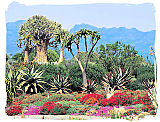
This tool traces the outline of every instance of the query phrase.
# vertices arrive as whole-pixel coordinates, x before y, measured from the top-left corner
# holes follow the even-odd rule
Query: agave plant
[[[43,71],[40,71],[40,73],[38,69],[36,70],[34,70],[34,66],[33,65],[32,69],[29,69],[25,71],[22,70],[20,71],[23,75],[22,81],[23,80],[20,84],[20,86],[24,91],[24,92],[28,94],[29,93],[36,93],[44,91],[44,89],[42,85],[40,84],[47,83],[43,81],[43,76],[42,78]]]
[[[12,102],[12,98],[14,98],[19,91],[22,92],[22,91],[18,85],[21,81],[23,76],[19,71],[13,70],[12,68],[8,68],[10,69],[6,70],[5,78],[6,88],[7,96],[9,101]]]
[[[125,70],[127,69],[122,69],[120,68],[116,71],[114,68],[112,73],[111,71],[108,75],[108,77],[106,74],[104,78],[103,76],[104,81],[102,81],[103,84],[106,92],[108,96],[107,96],[108,98],[112,96],[114,93],[115,89],[125,89],[125,84],[133,80],[132,78],[134,77],[132,76],[130,71],[128,70],[130,69]]]
[[[68,88],[71,84],[70,82],[69,84],[69,78],[68,77],[64,78],[65,77],[60,77],[60,74],[58,74],[57,78],[56,78],[52,76],[53,80],[50,80],[52,81],[48,84],[51,86],[50,92],[59,94],[63,94],[61,93],[66,94],[72,92],[72,90]]]
[[[87,86],[85,87],[81,87],[83,91],[89,94],[97,92],[98,90],[95,89],[99,86],[93,82],[95,81],[91,82],[91,80],[87,80]]]

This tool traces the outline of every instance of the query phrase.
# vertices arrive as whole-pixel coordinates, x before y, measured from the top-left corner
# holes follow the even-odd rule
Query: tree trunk
[[[27,46],[24,51],[25,56],[24,59],[24,63],[28,63],[29,61],[28,54],[29,56],[29,50]]]
[[[82,72],[83,82],[83,87],[87,87],[87,81],[86,72],[84,71]]]
[[[63,42],[61,42],[61,48],[60,57],[58,63],[59,65],[63,60]]]
[[[40,64],[49,62],[47,60],[47,52],[49,41],[50,40],[45,40],[44,42],[42,39],[40,43],[42,44],[36,46],[36,53],[35,62],[39,63]]]

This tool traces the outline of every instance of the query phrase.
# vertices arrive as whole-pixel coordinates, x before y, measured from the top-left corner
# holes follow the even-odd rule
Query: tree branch
[[[97,40],[93,45],[88,54],[86,60],[84,70],[86,70],[88,64],[89,58],[90,55],[93,49],[97,43],[98,42],[98,38]]]
[[[82,65],[80,60],[75,56],[74,55],[71,49],[70,52],[75,59],[78,63],[82,72],[84,71],[84,69]]]

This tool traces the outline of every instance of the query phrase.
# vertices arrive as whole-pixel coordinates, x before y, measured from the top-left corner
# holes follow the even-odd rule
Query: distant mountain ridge
[[[137,54],[144,56],[142,57],[147,57],[145,56],[149,55],[149,50],[150,50],[149,46],[153,46],[155,43],[155,33],[156,31],[154,30],[146,32],[144,32],[140,31],[135,28],[128,29],[124,27],[115,28],[117,27],[110,28],[106,28],[104,27],[100,28],[87,24],[76,24],[72,29],[71,27],[70,32],[73,33],[80,30],[80,29],[84,28],[92,30],[99,31],[102,36],[102,37],[97,44],[96,47],[100,45],[101,43],[104,45],[109,43],[113,43],[116,41],[120,41],[125,44],[130,44],[131,46],[135,46],[135,48],[139,53]],[[22,52],[22,50],[21,49],[17,47],[16,42],[18,38],[18,31],[20,27],[20,25],[24,23],[26,21],[24,20],[18,20],[20,21],[13,22],[9,22],[6,24],[7,30],[7,52],[8,54],[12,54],[14,55],[15,53]],[[65,49],[64,52],[70,60],[71,56],[72,57],[70,53]],[[81,43],[80,47],[81,46],[80,48],[83,48]],[[75,49],[72,51],[76,51]],[[83,50],[84,49],[80,50],[83,51]]]

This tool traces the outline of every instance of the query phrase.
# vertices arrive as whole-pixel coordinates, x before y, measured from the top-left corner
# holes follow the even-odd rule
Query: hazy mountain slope
[[[83,28],[99,31],[102,36],[101,41],[100,39],[96,46],[96,47],[100,45],[101,43],[105,45],[105,44],[109,43],[113,43],[116,41],[121,41],[126,44],[130,44],[131,46],[135,46],[135,49],[138,50],[139,54],[145,57],[148,55],[149,55],[149,50],[150,50],[149,46],[154,45],[155,41],[155,30],[147,32],[142,32],[136,29],[137,28],[128,29],[123,27],[117,28],[97,28],[97,27],[86,24],[77,24],[71,29],[70,30],[71,33],[73,33]],[[14,22],[10,22],[6,24],[7,30],[7,53],[10,54],[14,54],[23,50],[19,48],[18,48],[16,44],[16,43],[18,36],[18,31],[20,27],[20,25],[24,23],[26,21],[22,20],[21,20]],[[66,58],[70,58],[72,57],[70,53],[65,49],[64,54],[65,52]],[[81,51],[85,50],[84,49],[83,43],[81,43],[80,46]],[[74,48],[74,52],[76,51]]]

